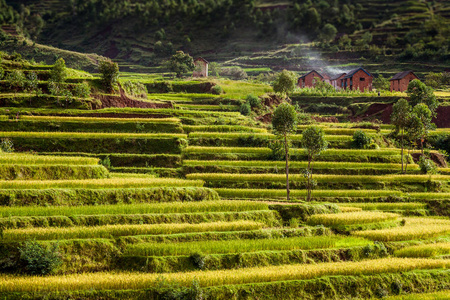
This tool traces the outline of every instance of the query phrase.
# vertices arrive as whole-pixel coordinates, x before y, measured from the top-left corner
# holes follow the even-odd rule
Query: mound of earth
[[[390,124],[390,116],[392,112],[392,104],[378,103],[373,103],[368,109],[365,113],[359,116],[349,118],[354,122],[358,122],[363,121],[374,120],[375,119],[380,121],[385,124]],[[437,117],[433,119],[433,123],[435,123],[438,128],[450,128],[450,106],[440,106],[437,110]]]

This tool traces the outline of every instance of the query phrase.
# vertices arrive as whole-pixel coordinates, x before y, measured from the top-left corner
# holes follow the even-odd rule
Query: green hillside
[[[358,91],[325,93],[318,89],[290,93],[290,101],[308,112],[290,136],[290,201],[286,200],[285,162],[277,147],[276,133],[267,119],[282,99],[270,85],[252,80],[238,81],[220,77],[198,79],[164,79],[161,73],[121,73],[117,84],[107,92],[100,75],[67,68],[65,79],[54,82],[57,66],[25,60],[18,55],[1,52],[0,107],[0,299],[356,299],[445,299],[450,289],[450,210],[450,169],[447,164],[450,135],[449,125],[431,129],[425,141],[425,155],[434,161],[420,162],[421,151],[414,140],[402,154],[398,134],[390,124],[382,124],[383,117],[374,113],[369,122],[348,122],[366,113],[372,105],[388,106],[407,95],[403,93]],[[314,186],[311,199],[307,199],[305,171],[309,164],[303,138],[312,124],[322,129],[329,146],[314,161]],[[448,89],[443,88],[437,93],[441,111],[437,110],[437,119],[448,125]],[[246,113],[240,108],[252,99],[253,107]],[[362,134],[365,147],[355,142]],[[402,162],[409,163],[402,173]],[[218,85],[223,91],[216,94]]]
[[[202,56],[209,60],[249,68],[289,69],[303,71],[314,68],[333,66],[337,68],[348,68],[349,64],[363,65],[374,70],[394,72],[403,69],[412,68],[422,70],[432,68],[439,71],[449,67],[449,48],[450,24],[449,20],[450,6],[447,1],[398,0],[394,1],[336,1],[332,0],[296,1],[224,1],[151,1],[123,0],[114,2],[97,0],[63,1],[55,0],[37,1],[33,0],[23,1],[2,0],[2,22],[9,26],[16,26],[18,31],[31,38],[38,43],[72,51],[97,54],[115,59],[125,68],[147,72],[160,71],[161,62],[177,50],[183,50],[195,56]],[[0,49],[11,49],[10,42],[4,41]],[[10,27],[3,27],[5,32],[11,32]]]

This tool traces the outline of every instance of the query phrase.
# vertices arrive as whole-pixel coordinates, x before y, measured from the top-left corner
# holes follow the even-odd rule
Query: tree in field
[[[439,104],[435,96],[432,88],[427,86],[422,82],[418,80],[412,80],[409,84],[406,92],[410,98],[410,102],[413,107],[421,103],[426,104],[431,112],[433,117],[437,116],[436,115],[436,109],[438,108]]]
[[[302,146],[306,149],[308,158],[308,165],[305,171],[305,176],[307,180],[307,201],[311,200],[312,189],[314,185],[313,176],[313,163],[316,157],[323,151],[327,149],[328,143],[325,138],[325,134],[322,128],[315,126],[309,126],[302,134]]]
[[[109,92],[113,91],[119,77],[119,68],[118,64],[110,60],[103,60],[99,62],[99,71],[101,75],[101,79],[103,87]]]
[[[391,90],[390,89],[390,84],[389,79],[385,78],[384,76],[380,74],[378,77],[373,80],[373,87],[378,91],[384,90],[387,91]]]
[[[4,79],[6,80],[10,88],[16,92],[20,90],[20,89],[24,87],[26,81],[26,77],[25,76],[21,70],[12,70],[11,72],[6,75]]]
[[[402,172],[405,173],[404,166],[404,135],[405,129],[408,125],[410,121],[411,115],[411,108],[407,100],[401,98],[398,102],[393,105],[393,111],[391,115],[391,123],[396,126],[396,130],[400,133],[401,137],[401,156]]]
[[[293,72],[285,70],[282,71],[282,72],[278,74],[275,80],[272,85],[273,86],[273,90],[277,93],[286,94],[292,92],[295,88],[297,80],[297,76]]]
[[[66,80],[67,74],[66,66],[65,62],[63,58],[59,58],[54,65],[50,73],[52,81],[57,82],[63,82]]]
[[[173,55],[168,62],[168,66],[171,71],[175,73],[178,78],[181,78],[183,74],[184,73],[193,71],[195,68],[194,61],[192,57],[188,54],[186,54],[182,51],[178,51]]]
[[[321,31],[321,32],[320,36],[323,41],[328,42],[332,41],[335,39],[337,32],[337,30],[335,26],[329,23],[327,23],[323,28]]]
[[[297,113],[295,107],[287,103],[283,103],[278,106],[274,112],[272,120],[273,129],[275,134],[282,139],[283,139],[286,165],[285,169],[286,171],[286,180],[287,200],[290,201],[289,176],[289,137],[296,129],[298,118]]]
[[[427,105],[423,103],[418,103],[413,109],[413,115],[418,117],[417,118],[421,121],[420,122],[422,129],[422,133],[420,137],[420,140],[421,152],[423,156],[424,151],[423,150],[423,144],[428,134],[429,130],[433,129],[434,125],[432,122],[432,117],[433,115],[431,111]]]
[[[421,120],[416,114],[412,113],[411,112],[407,125],[405,129],[406,137],[406,139],[408,143],[408,156],[409,158],[410,151],[415,145],[418,139],[419,140],[424,134],[424,127]],[[407,158],[405,165],[404,173],[408,172],[407,171],[408,164],[408,160]]]

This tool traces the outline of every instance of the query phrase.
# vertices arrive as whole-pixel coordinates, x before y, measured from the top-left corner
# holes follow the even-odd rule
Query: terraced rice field
[[[314,176],[318,186],[312,191],[312,201],[307,202],[303,171],[307,166],[307,155],[300,142],[305,126],[298,126],[290,153],[291,202],[286,201],[284,161],[274,160],[269,145],[275,138],[269,126],[239,114],[235,105],[216,105],[220,97],[207,93],[153,94],[149,98],[174,102],[179,109],[160,109],[114,108],[94,110],[21,107],[18,120],[13,119],[18,108],[0,108],[1,138],[8,138],[14,143],[15,153],[0,153],[0,298],[151,299],[170,299],[174,292],[186,299],[240,299],[369,299],[380,296],[405,297],[419,295],[424,299],[446,295],[450,288],[449,261],[450,222],[448,209],[450,198],[450,169],[442,165],[435,175],[424,175],[409,153],[407,174],[401,174],[401,150],[381,142],[380,149],[353,149],[352,134],[360,129],[349,123],[320,123],[331,146],[314,161]],[[58,253],[61,262],[46,276],[31,273],[23,254],[26,245]],[[230,101],[245,100],[247,83],[234,86],[232,81],[226,81],[223,86]],[[362,129],[377,141],[392,130],[383,124],[380,130]],[[262,94],[271,87],[258,85],[254,89]]]

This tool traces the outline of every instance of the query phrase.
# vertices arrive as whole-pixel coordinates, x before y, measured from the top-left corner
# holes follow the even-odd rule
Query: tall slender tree
[[[407,100],[401,98],[398,102],[393,105],[393,111],[391,115],[391,123],[396,126],[396,130],[399,132],[401,139],[401,156],[402,172],[405,173],[404,164],[404,135],[405,129],[410,121],[411,115],[411,108]]]
[[[285,160],[286,164],[285,168],[286,174],[286,180],[287,200],[290,201],[289,176],[289,138],[292,133],[296,131],[298,119],[297,113],[295,107],[288,103],[284,102],[277,107],[273,115],[272,122],[274,133],[278,136],[283,139],[285,154]]]
[[[327,149],[328,143],[325,138],[325,134],[322,128],[315,126],[309,126],[302,134],[302,146],[306,149],[308,158],[308,164],[305,175],[307,180],[307,200],[309,201],[311,200],[312,190],[314,184],[313,177],[313,163],[317,156],[323,151]]]

